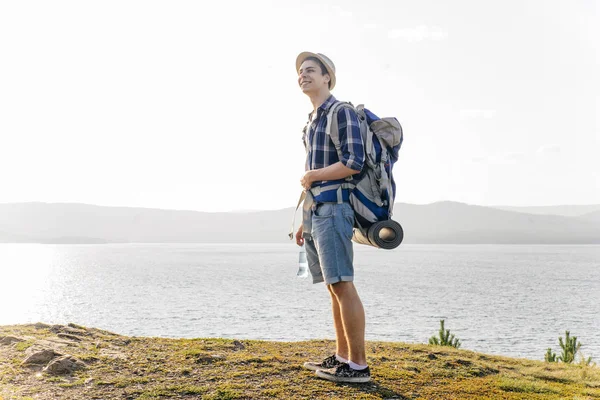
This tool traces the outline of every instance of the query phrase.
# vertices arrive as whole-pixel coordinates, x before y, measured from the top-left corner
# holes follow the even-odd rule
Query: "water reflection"
[[[51,295],[51,288],[49,284],[53,277],[56,266],[59,261],[62,252],[58,251],[55,246],[36,244],[0,244],[0,324],[6,324],[25,319],[30,321],[40,315]]]

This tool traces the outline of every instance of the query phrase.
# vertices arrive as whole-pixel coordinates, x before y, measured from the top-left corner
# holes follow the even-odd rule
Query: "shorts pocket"
[[[333,204],[327,203],[321,203],[316,206],[316,207],[313,213],[314,217],[321,218],[328,218],[332,216],[333,214]]]

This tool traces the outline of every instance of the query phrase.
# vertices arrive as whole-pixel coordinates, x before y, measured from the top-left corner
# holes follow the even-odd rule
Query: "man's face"
[[[328,88],[328,85],[330,78],[328,74],[322,74],[321,69],[318,63],[312,60],[305,60],[302,64],[298,72],[298,84],[304,93],[317,92],[324,88]]]

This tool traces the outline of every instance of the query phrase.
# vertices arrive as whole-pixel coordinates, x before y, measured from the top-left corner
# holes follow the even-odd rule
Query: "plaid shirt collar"
[[[333,104],[337,101],[335,97],[331,95],[318,107],[317,112],[321,109],[321,115],[326,115]],[[311,111],[308,115],[308,120],[310,121],[313,114]]]

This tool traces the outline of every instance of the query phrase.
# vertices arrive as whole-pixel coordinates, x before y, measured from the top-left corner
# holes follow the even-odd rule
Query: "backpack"
[[[385,249],[392,249],[396,247],[402,242],[404,233],[400,224],[392,219],[396,188],[392,173],[393,164],[398,160],[398,153],[403,141],[403,133],[401,125],[396,118],[380,118],[361,105],[354,107],[350,102],[335,102],[328,111],[326,133],[330,136],[338,153],[339,158],[342,159],[337,118],[338,111],[345,107],[352,108],[356,113],[359,120],[362,139],[365,151],[365,161],[361,173],[356,177],[348,177],[343,183],[330,186],[326,188],[314,188],[310,190],[311,195],[316,195],[319,191],[330,190],[350,189],[350,203],[354,212],[354,232],[352,240],[357,243]],[[311,198],[303,190],[295,210],[304,202],[303,213],[303,220],[307,215],[312,201],[304,201]],[[293,239],[295,218],[295,213],[288,238]],[[305,219],[303,224],[308,225],[310,221]]]
[[[353,238],[355,242],[386,248],[385,243],[379,243],[385,246],[376,245],[373,241],[380,233],[370,232],[376,223],[379,228],[395,230],[395,239],[392,248],[400,244],[403,234],[401,227],[396,221],[391,221],[396,191],[396,187],[392,172],[393,166],[398,159],[398,153],[403,141],[403,129],[396,118],[380,118],[367,109],[362,104],[355,107],[349,102],[336,102],[331,107],[327,116],[327,125],[326,132],[332,140],[338,152],[338,157],[342,159],[337,118],[337,113],[344,107],[352,108],[358,116],[365,152],[365,160],[363,169],[357,177],[348,177],[342,186],[350,189],[350,204],[354,210],[355,220],[355,233]]]

